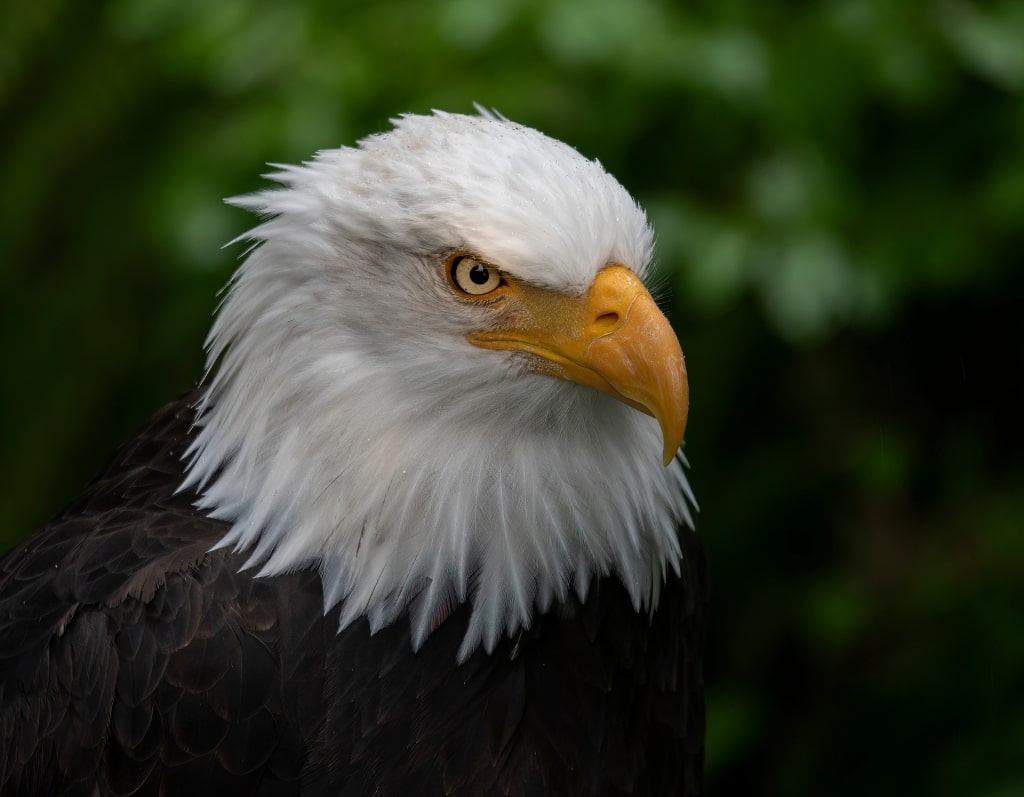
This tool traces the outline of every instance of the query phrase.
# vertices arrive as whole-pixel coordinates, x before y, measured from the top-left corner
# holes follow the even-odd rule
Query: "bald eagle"
[[[261,216],[208,337],[208,371],[198,387],[157,412],[61,514],[0,559],[0,793],[18,794],[695,795],[701,788],[704,723],[701,647],[706,579],[680,447],[687,417],[688,389],[681,346],[646,288],[654,240],[643,210],[600,164],[541,134],[496,115],[435,114],[396,119],[392,130],[270,174],[277,186],[233,201]]]

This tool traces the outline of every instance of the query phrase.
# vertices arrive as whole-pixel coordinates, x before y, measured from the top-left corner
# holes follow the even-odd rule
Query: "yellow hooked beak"
[[[502,328],[470,333],[467,340],[481,348],[519,351],[533,355],[531,367],[537,373],[568,379],[594,388],[656,418],[663,432],[663,462],[670,465],[682,440],[688,415],[688,385],[684,357],[674,331],[638,277],[622,265],[610,265],[601,270],[583,297],[574,297],[517,282],[506,291]]]

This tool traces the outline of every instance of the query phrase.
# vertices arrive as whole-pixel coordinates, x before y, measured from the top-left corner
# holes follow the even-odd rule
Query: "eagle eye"
[[[469,255],[461,255],[452,259],[450,267],[450,278],[453,286],[463,293],[472,296],[481,296],[491,293],[503,284],[501,273],[497,268]]]

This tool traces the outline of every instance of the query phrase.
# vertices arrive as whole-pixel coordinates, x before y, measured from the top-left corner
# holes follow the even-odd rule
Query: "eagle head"
[[[317,566],[323,579],[326,608],[339,603],[342,628],[363,615],[376,630],[408,614],[412,644],[417,648],[452,606],[469,602],[473,611],[459,657],[530,625],[532,615],[575,592],[584,598],[594,578],[615,573],[626,586],[638,610],[655,607],[667,570],[679,568],[678,526],[692,523],[687,502],[692,500],[678,451],[687,421],[688,391],[683,356],[675,336],[645,286],[653,250],[653,234],[639,205],[603,167],[562,143],[495,115],[435,114],[396,119],[393,129],[271,174],[279,186],[231,201],[263,218],[244,238],[253,244],[231,282],[208,339],[209,371],[188,460],[187,486],[199,489],[201,509],[231,525],[218,546],[250,551],[249,563],[266,575]]]

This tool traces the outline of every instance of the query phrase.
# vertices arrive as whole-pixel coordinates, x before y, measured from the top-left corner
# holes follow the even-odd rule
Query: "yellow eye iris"
[[[491,293],[503,284],[501,273],[497,268],[468,255],[463,255],[453,258],[449,271],[452,285],[465,294],[476,297]]]

